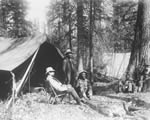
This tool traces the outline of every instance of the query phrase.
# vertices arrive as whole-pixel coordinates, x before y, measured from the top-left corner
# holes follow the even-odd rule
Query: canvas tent
[[[52,66],[56,71],[56,77],[62,81],[63,83],[64,78],[64,74],[62,68],[63,55],[61,53],[56,47],[48,42],[47,43],[48,39],[45,35],[38,34],[36,35],[31,37],[19,39],[12,39],[0,38],[0,98],[2,98],[6,97],[11,90],[12,85],[11,72],[10,74],[11,70],[15,75],[16,81],[17,81],[21,80],[29,66],[31,63],[31,67],[30,67],[28,72],[26,76],[26,79],[28,79],[28,83],[32,86],[38,86],[44,83],[45,73],[45,68],[49,66]],[[33,60],[32,65],[31,62],[32,60]],[[32,58],[35,57],[34,59]]]

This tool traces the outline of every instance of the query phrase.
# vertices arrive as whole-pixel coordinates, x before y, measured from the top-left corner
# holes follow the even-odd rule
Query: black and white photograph
[[[150,0],[0,0],[0,120],[150,120]]]

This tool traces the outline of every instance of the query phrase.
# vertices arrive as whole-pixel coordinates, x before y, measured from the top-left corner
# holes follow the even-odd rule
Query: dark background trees
[[[127,72],[129,72],[133,78],[136,78],[135,74],[136,72],[136,68],[139,67],[143,68],[148,65],[148,66],[150,65],[149,50],[150,32],[149,34],[150,18],[150,13],[149,15],[150,7],[149,9],[150,1],[148,0],[139,0],[138,7],[137,19],[136,22],[135,31],[134,42],[133,40],[131,55],[128,67]],[[149,89],[150,85],[149,81],[148,84],[148,88],[146,89]],[[146,91],[145,89],[144,91]]]
[[[1,16],[0,18],[1,24],[0,28],[1,26],[1,31],[6,31],[1,34],[2,35],[8,37],[22,37],[29,36],[31,32],[30,30],[31,26],[31,23],[25,19],[27,12],[27,7],[28,5],[26,1],[24,0],[1,0],[0,3],[0,12]]]
[[[134,39],[134,28],[136,19],[137,9],[137,2],[129,1],[131,2],[126,2],[111,0],[96,0],[92,1],[88,0],[62,0],[55,2],[49,7],[49,11],[47,15],[48,17],[48,23],[49,33],[48,31],[49,36],[56,45],[64,52],[66,48],[70,48],[75,52],[74,56],[77,62],[76,61],[77,68],[81,62],[83,63],[83,68],[87,70],[91,70],[91,66],[90,63],[92,57],[93,59],[93,70],[100,70],[105,68],[105,64],[103,62],[102,57],[103,53],[125,53],[131,51],[131,45]],[[92,48],[92,52],[90,53],[91,48]]]
[[[127,72],[130,72],[134,79],[134,72],[136,67],[140,64],[145,64],[149,64],[148,45],[149,43],[149,29],[148,8],[149,2],[146,0],[140,0],[139,3],[131,0],[122,1],[120,0],[56,0],[48,7],[47,18],[47,32],[48,36],[53,44],[60,48],[63,53],[68,47],[75,53],[74,57],[77,69],[85,69],[92,73],[100,72],[105,70],[106,64],[103,58],[104,53],[112,53],[110,54],[119,53],[124,53],[131,52],[131,56]],[[1,36],[10,37],[23,37],[30,36],[33,32],[33,28],[34,24],[26,20],[26,16],[28,7],[28,3],[24,0],[0,0],[0,32]],[[137,12],[137,7],[138,9],[138,15]]]
[[[132,1],[128,2],[120,2],[113,0],[96,0],[92,1],[88,0],[58,0],[49,6],[49,10],[47,14],[47,18],[48,35],[52,42],[57,46],[64,52],[66,48],[71,48],[75,52],[74,56],[77,60],[77,64],[79,64],[79,55],[82,59],[84,69],[90,70],[91,59],[93,59],[93,69],[99,69],[103,68],[103,61],[101,55],[106,52],[130,52],[131,48],[131,44],[133,40],[134,34],[134,28],[136,17],[137,7],[137,3]],[[33,31],[32,27],[35,25],[25,19],[27,12],[28,7],[28,3],[24,0],[0,0],[0,28],[1,36],[12,37],[23,37],[31,35]]]

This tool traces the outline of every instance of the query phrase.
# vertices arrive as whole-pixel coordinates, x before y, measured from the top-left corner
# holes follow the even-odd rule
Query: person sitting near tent
[[[143,79],[140,79],[138,82],[138,92],[142,92],[143,91],[143,87],[144,83]]]
[[[66,78],[65,83],[66,84],[71,84],[74,88],[75,86],[76,72],[73,59],[72,58],[72,54],[73,54],[71,50],[69,49],[67,49],[65,53],[65,56],[63,62],[63,70],[65,74],[65,80]]]
[[[55,71],[52,67],[48,67],[47,69],[46,67],[46,85],[49,87],[48,90],[52,85],[54,89],[60,92],[65,92],[71,94],[75,100],[76,100],[77,104],[81,104],[81,101],[78,95],[75,90],[70,84],[66,85],[67,84],[62,84],[62,83],[58,81],[60,80],[58,80],[54,77]]]
[[[148,88],[150,83],[149,84],[150,80],[150,69],[149,65],[145,65],[143,76],[143,91],[144,91]]]
[[[134,75],[135,83],[135,88],[134,92],[141,92],[143,85],[143,66],[144,65],[140,64],[139,65],[135,67]]]
[[[120,80],[118,83],[118,92],[123,92],[123,81]]]
[[[83,70],[83,71],[80,72],[77,80],[77,84],[76,87],[79,95],[82,99],[83,100],[91,99],[90,98],[89,93],[90,87],[90,83],[88,79],[87,78],[87,72]]]
[[[132,93],[133,91],[133,80],[129,74],[128,72],[126,76],[125,87],[125,92],[127,92]]]

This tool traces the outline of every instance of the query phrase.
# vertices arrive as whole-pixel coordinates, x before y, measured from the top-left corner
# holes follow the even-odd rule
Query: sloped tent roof
[[[62,68],[63,55],[60,52],[56,47],[51,44],[47,42],[47,38],[46,35],[38,34],[36,35],[31,37],[19,39],[12,39],[0,38],[0,98],[2,98],[8,95],[9,91],[11,91],[10,86],[11,88],[11,83],[12,83],[10,71],[12,71],[15,75],[17,81],[21,79],[25,72],[36,50],[39,48],[38,52],[34,61],[33,66],[30,72],[29,73],[30,84],[33,86],[38,86],[44,82],[45,74],[45,68],[49,66],[52,66],[56,71],[56,77],[62,81],[64,80],[64,74]]]

